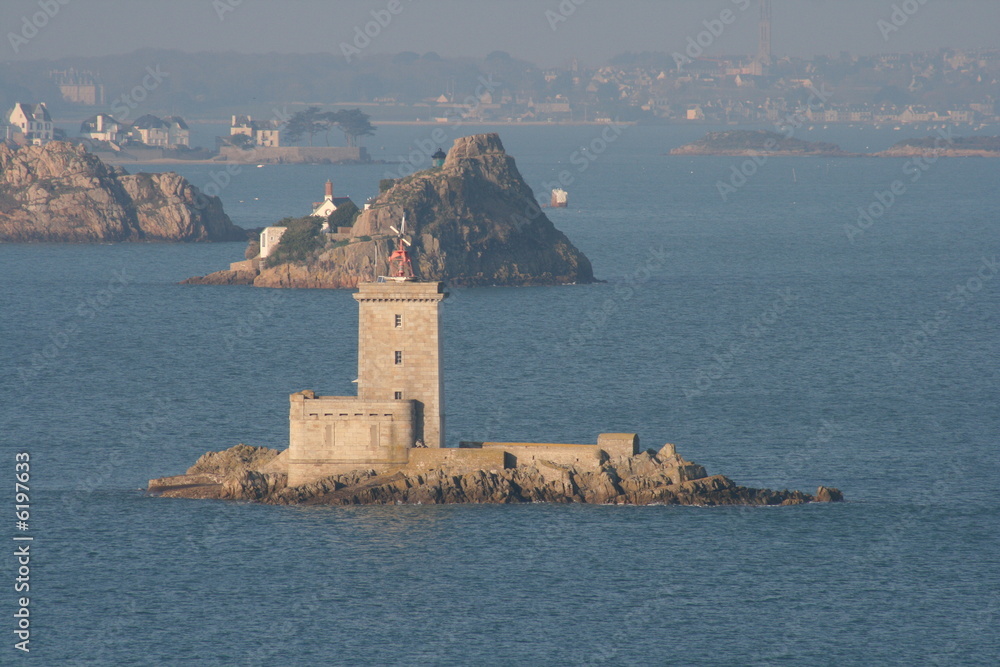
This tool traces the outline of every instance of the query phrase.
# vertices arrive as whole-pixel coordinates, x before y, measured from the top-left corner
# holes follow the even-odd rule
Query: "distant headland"
[[[764,155],[776,157],[911,157],[932,155],[936,157],[1000,157],[1000,137],[952,137],[945,134],[917,139],[902,140],[886,150],[873,153],[855,153],[844,151],[840,146],[831,143],[806,141],[774,132],[738,130],[710,133],[699,140],[671,150],[669,154],[673,156],[755,156]]]

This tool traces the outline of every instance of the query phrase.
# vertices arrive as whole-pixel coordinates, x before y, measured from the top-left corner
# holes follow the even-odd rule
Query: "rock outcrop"
[[[167,497],[206,498],[276,504],[356,505],[367,504],[520,503],[525,502],[656,505],[794,505],[812,502],[838,502],[844,500],[839,490],[821,486],[815,496],[798,491],[779,491],[741,487],[723,475],[708,476],[703,467],[683,460],[675,454],[671,444],[659,452],[648,450],[637,455],[608,458],[596,471],[543,461],[534,466],[464,472],[447,469],[418,470],[407,468],[383,475],[366,469],[329,477],[315,483],[289,489],[279,452],[266,448],[240,445],[222,452],[205,454],[184,475],[150,480],[148,490],[151,494]]]
[[[16,150],[0,144],[0,242],[213,241],[244,240],[247,234],[231,222],[217,197],[207,197],[175,172],[128,175],[122,168],[108,166],[82,147],[65,142],[51,142],[43,146],[27,146]]]
[[[329,241],[307,262],[282,264],[263,269],[253,284],[262,287],[348,288],[388,273],[388,258],[394,248],[396,235],[389,227],[399,227],[405,213],[415,273],[423,280],[444,282],[454,286],[507,285],[511,286],[586,283],[595,281],[591,263],[545,215],[496,133],[457,138],[443,166],[416,173],[392,185],[357,219],[347,237]],[[232,284],[231,271],[222,271],[187,281],[202,284]]]

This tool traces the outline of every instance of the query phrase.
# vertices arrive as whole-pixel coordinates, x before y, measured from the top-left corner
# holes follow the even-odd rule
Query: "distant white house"
[[[162,120],[167,127],[168,133],[168,146],[181,146],[190,147],[190,130],[184,119],[178,116],[167,116]]]
[[[9,123],[18,129],[28,143],[40,145],[53,140],[55,129],[50,115],[44,102],[36,104],[30,104],[17,102],[8,116]]]
[[[81,124],[80,132],[80,136],[97,141],[102,141],[114,143],[119,143],[124,140],[127,135],[128,126],[115,120],[112,116],[104,113],[100,113],[87,119]]]
[[[313,210],[310,215],[326,219],[340,207],[352,201],[349,197],[334,197],[333,192],[333,184],[331,180],[328,180],[325,185],[325,194],[323,202],[313,202]],[[329,231],[329,223],[325,219],[321,230]]]
[[[129,134],[132,141],[150,146],[166,147],[168,145],[169,133],[168,129],[165,123],[159,118],[150,114],[145,114],[137,119],[131,128]]]
[[[230,136],[242,135],[250,137],[256,146],[267,147],[280,147],[280,125],[276,120],[260,121],[254,121],[250,115],[232,115]]]

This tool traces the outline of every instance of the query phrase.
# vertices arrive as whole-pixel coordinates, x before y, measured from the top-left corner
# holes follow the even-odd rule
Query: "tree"
[[[336,125],[341,129],[345,136],[348,146],[353,147],[357,145],[358,138],[365,136],[370,136],[374,134],[375,129],[369,121],[370,116],[357,108],[355,109],[338,111],[334,115]]]
[[[321,218],[310,216],[300,218],[285,218],[275,224],[275,226],[282,226],[287,228],[281,239],[277,248],[267,258],[268,267],[286,263],[306,261],[316,250],[322,246],[322,241],[320,233],[322,222]]]
[[[252,136],[245,134],[237,134],[235,135],[231,135],[228,140],[230,144],[244,150],[254,147],[256,143]]]
[[[352,201],[348,201],[337,208],[328,218],[328,222],[331,230],[335,231],[340,227],[351,227],[354,223],[361,212]]]
[[[308,135],[309,145],[312,146],[313,136],[321,132],[328,132],[330,127],[326,118],[326,114],[320,111],[320,107],[312,106],[304,110],[292,114],[287,123],[284,131],[285,137],[289,142],[293,143]]]

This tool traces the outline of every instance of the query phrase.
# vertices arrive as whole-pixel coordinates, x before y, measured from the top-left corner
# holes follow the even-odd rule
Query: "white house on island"
[[[19,129],[25,140],[30,144],[41,145],[53,140],[55,129],[50,115],[44,102],[33,104],[22,103],[18,102],[8,116],[8,120],[11,125]]]

